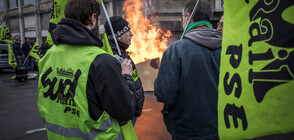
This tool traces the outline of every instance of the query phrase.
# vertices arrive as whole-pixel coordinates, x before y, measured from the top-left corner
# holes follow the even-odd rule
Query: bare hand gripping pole
[[[196,10],[200,0],[198,0],[195,5],[190,17],[183,32],[180,39],[184,39],[183,38],[188,28],[190,23],[196,12]]]

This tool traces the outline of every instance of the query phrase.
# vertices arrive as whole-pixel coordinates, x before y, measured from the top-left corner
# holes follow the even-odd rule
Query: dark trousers
[[[33,71],[34,67],[34,58],[30,56],[29,56],[27,60],[25,65],[26,65],[28,71]]]
[[[22,66],[22,61],[20,57],[18,58],[17,56],[16,60],[17,66]]]

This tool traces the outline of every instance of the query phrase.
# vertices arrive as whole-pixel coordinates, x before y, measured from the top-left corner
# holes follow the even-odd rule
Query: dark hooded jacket
[[[20,43],[15,42],[13,45],[13,50],[15,57],[20,58],[21,57],[23,53],[21,47],[20,48]]]
[[[25,55],[26,58],[28,56],[30,51],[32,47],[31,42],[24,42],[22,46],[22,50]]]
[[[139,117],[142,113],[143,106],[144,102],[144,93],[141,81],[139,77],[138,78],[134,83],[135,85],[137,102],[135,114],[135,117]],[[120,50],[122,55],[120,56],[124,59],[127,58],[131,60],[133,68],[133,70],[136,70],[135,64],[134,63],[126,51],[126,50],[128,47],[127,45],[120,42],[118,42],[119,46],[121,47]],[[114,40],[109,40],[109,43],[113,52],[114,56],[116,53],[118,56],[118,51],[116,46],[114,42]],[[135,76],[137,75],[132,75]],[[131,82],[133,81],[128,81]]]
[[[135,112],[135,106],[137,103],[135,92],[133,92],[135,89],[135,85],[128,81],[133,81],[132,76],[127,74],[122,75],[121,65],[115,58],[107,54],[101,54],[96,57],[92,63],[89,70],[87,84],[87,95],[89,110],[89,116],[94,120],[98,120],[104,110],[108,112],[112,117],[118,120],[122,123],[131,119]],[[51,33],[53,41],[56,45],[55,47],[58,47],[58,44],[67,44],[78,45],[81,47],[90,45],[94,47],[102,47],[103,45],[102,41],[91,31],[78,21],[71,19],[64,18]],[[71,56],[74,57],[79,57],[84,58],[81,56]]]
[[[165,106],[162,112],[164,116],[164,121],[168,130],[172,136],[182,140],[205,140],[218,138],[217,109],[219,72],[222,35],[220,32],[205,26],[201,26],[191,30],[185,35],[183,39],[175,42],[164,52],[159,70],[158,76],[155,81],[154,85],[155,89],[155,95],[159,102],[163,102]]]

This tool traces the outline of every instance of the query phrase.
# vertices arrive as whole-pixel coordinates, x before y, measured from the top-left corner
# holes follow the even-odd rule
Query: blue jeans
[[[34,67],[34,58],[30,56],[29,56],[26,62],[26,66],[28,71],[33,71]]]
[[[21,58],[16,58],[17,67],[18,66],[22,66],[22,62]]]

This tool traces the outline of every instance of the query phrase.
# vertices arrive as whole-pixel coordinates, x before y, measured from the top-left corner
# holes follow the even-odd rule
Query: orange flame
[[[172,34],[170,30],[168,30],[165,34],[164,31],[160,28],[156,27],[156,25],[151,23],[151,21],[144,17],[142,10],[143,7],[142,0],[126,0],[124,3],[123,10],[125,13],[124,17],[129,23],[131,27],[131,31],[133,34],[131,44],[127,51],[131,52],[130,53],[130,56],[134,62],[134,63],[138,63],[143,62],[149,59],[157,58],[161,58],[163,53],[167,48],[167,40]]]

